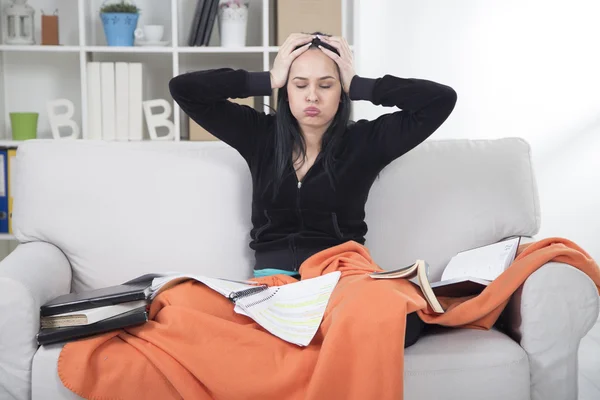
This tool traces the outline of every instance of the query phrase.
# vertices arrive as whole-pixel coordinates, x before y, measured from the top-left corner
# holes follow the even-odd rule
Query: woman
[[[425,140],[445,121],[454,108],[457,98],[455,91],[448,86],[425,80],[399,78],[389,75],[374,80],[355,74],[352,55],[345,38],[317,34],[292,33],[282,45],[269,72],[250,72],[225,68],[187,73],[174,78],[170,83],[171,94],[183,111],[212,134],[237,150],[249,165],[253,181],[251,247],[255,252],[254,277],[282,274],[299,277],[299,268],[303,261],[315,253],[350,240],[364,244],[367,227],[364,221],[364,208],[372,182],[384,167]],[[372,121],[361,120],[349,126],[350,104],[351,100],[367,100],[377,105],[396,106],[403,110],[384,115]],[[278,90],[277,114],[269,115],[232,102],[227,99],[271,95],[274,88]],[[405,347],[415,343],[424,327],[415,312],[408,316]]]
[[[189,280],[161,293],[152,301],[148,324],[114,331],[88,339],[69,343],[61,351],[57,372],[64,386],[85,398],[237,399],[241,398],[278,399],[401,399],[403,392],[404,348],[416,342],[424,325],[416,313],[427,305],[416,286],[406,280],[374,280],[365,275],[381,269],[370,256],[365,245],[364,207],[372,182],[385,166],[422,142],[444,122],[455,106],[456,94],[451,88],[431,81],[399,78],[388,74],[375,80],[355,75],[351,53],[344,38],[293,33],[281,47],[270,72],[250,72],[225,68],[188,73],[174,78],[170,83],[170,91],[183,110],[208,131],[236,149],[248,163],[253,182],[251,246],[256,252],[255,280],[277,286],[337,271],[342,275],[331,295],[319,327],[310,344],[304,348],[290,344],[265,331],[251,319],[234,311],[230,301],[208,287]],[[386,114],[374,120],[349,123],[350,100],[367,100],[379,105],[400,107],[402,111]],[[273,89],[280,90],[276,115],[268,115],[226,99],[270,95]]]

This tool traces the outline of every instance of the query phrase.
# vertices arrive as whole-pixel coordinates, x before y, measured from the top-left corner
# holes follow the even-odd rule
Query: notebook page
[[[235,311],[253,318],[259,324],[274,335],[291,343],[303,346],[307,346],[315,335],[320,325],[332,292],[340,278],[341,273],[337,271],[322,276],[276,287],[271,287],[263,292],[237,300]]]
[[[451,259],[442,274],[441,280],[446,280],[470,276],[491,281],[495,279],[504,271],[507,266],[509,258],[515,251],[519,237],[470,250],[459,253]]]
[[[190,279],[196,280],[202,283],[226,297],[227,297],[233,292],[250,288],[256,287],[256,284],[250,284],[239,281],[207,277],[199,275],[179,274],[173,274],[160,277],[154,278],[152,284],[152,299],[162,290],[164,290],[177,284],[183,280]]]

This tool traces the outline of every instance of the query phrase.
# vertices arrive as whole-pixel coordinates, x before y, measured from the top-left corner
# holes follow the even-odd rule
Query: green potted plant
[[[105,1],[100,9],[100,16],[102,21],[107,44],[110,46],[133,46],[134,42],[134,32],[137,26],[140,10],[137,6],[129,1],[123,0],[109,2]]]

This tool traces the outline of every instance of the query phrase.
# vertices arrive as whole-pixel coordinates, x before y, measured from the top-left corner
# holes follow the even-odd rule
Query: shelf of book
[[[48,101],[65,98],[73,103],[75,111],[73,117],[81,131],[80,138],[85,138],[89,132],[90,118],[88,103],[88,86],[91,80],[87,70],[89,62],[112,62],[143,63],[143,100],[166,99],[172,107],[170,118],[174,126],[174,141],[188,140],[188,119],[172,100],[168,91],[168,81],[173,77],[185,72],[201,69],[222,67],[241,68],[253,71],[265,71],[270,69],[279,49],[277,37],[277,0],[249,0],[249,11],[246,46],[240,47],[221,47],[218,20],[214,23],[210,41],[207,46],[189,46],[188,42],[197,0],[134,0],[141,10],[138,28],[148,24],[164,25],[164,46],[140,46],[116,47],[107,45],[99,12],[104,0],[28,0],[27,4],[34,8],[34,45],[7,45],[4,36],[0,38],[0,121],[0,147],[17,148],[23,141],[13,140],[9,113],[14,112],[39,112],[37,137],[43,139],[52,138],[47,108]],[[59,19],[59,45],[41,45],[41,14],[53,14],[56,9]],[[341,4],[342,35],[352,44],[354,0],[326,0]],[[254,108],[270,113],[273,99],[269,96],[254,99]],[[0,233],[0,241],[4,247],[13,245],[15,239],[12,234]],[[150,140],[149,134],[144,120],[142,140]],[[0,7],[8,4],[7,0],[0,2]]]
[[[19,143],[20,144],[24,142],[21,140],[0,140],[0,147],[18,147]]]
[[[132,47],[108,46],[49,46],[35,45],[29,46],[7,45],[0,45],[0,52],[45,52],[68,53],[78,53],[82,52],[93,53],[102,53],[106,52],[113,53],[213,53],[217,54],[222,53],[277,53],[279,50],[279,46],[255,46],[233,47],[211,46],[136,46]],[[349,47],[353,50],[353,45]]]
[[[33,45],[6,45],[2,44],[4,45],[0,45],[0,51],[5,52],[53,52],[62,53],[60,52],[69,53],[77,53],[81,50],[81,46],[67,46]]]
[[[249,10],[246,47],[222,47],[220,42],[218,21],[214,21],[208,46],[188,46],[188,39],[193,22],[197,0],[137,0],[133,1],[141,10],[138,27],[148,24],[164,25],[164,46],[141,46],[137,41],[134,46],[118,47],[107,45],[99,12],[104,0],[28,0],[28,4],[35,9],[35,44],[30,46],[5,44],[4,37],[0,45],[0,86],[3,92],[0,98],[0,124],[4,129],[0,139],[11,140],[12,134],[9,113],[16,111],[31,111],[39,113],[37,138],[52,138],[46,103],[58,99],[67,99],[73,103],[75,110],[73,119],[81,130],[80,138],[89,137],[90,117],[88,99],[90,78],[87,71],[88,63],[94,61],[142,63],[144,68],[142,101],[161,99],[167,100],[171,106],[170,120],[174,126],[174,141],[186,140],[188,136],[187,118],[172,100],[168,91],[168,81],[173,77],[192,70],[221,67],[242,68],[254,71],[269,70],[279,49],[277,41],[276,0],[249,0]],[[41,14],[56,11],[59,16],[59,45],[40,45]],[[353,0],[332,0],[340,3],[342,34],[352,43],[352,19]],[[256,102],[256,108],[270,113],[271,98],[267,96]],[[142,140],[150,140],[150,135],[144,122]]]

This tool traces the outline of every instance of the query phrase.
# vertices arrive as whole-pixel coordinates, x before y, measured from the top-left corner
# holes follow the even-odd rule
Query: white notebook
[[[129,65],[125,62],[116,62],[115,65],[115,139],[119,141],[129,141],[129,106],[130,102],[129,97]]]
[[[87,62],[87,96],[88,124],[87,128],[84,132],[84,138],[92,140],[102,140],[102,94],[101,73],[100,62]]]
[[[101,78],[101,85],[102,117],[102,139],[104,140],[111,141],[116,139],[115,94],[115,62],[100,62]]]
[[[188,279],[194,279],[203,283],[232,301],[235,312],[250,317],[272,334],[286,341],[301,346],[307,346],[315,335],[322,321],[323,316],[331,295],[341,275],[339,270],[319,277],[299,281],[294,283],[273,287],[269,287],[248,281],[238,281],[195,275],[171,274],[153,279],[151,299],[155,297],[159,292]]]
[[[129,70],[129,74],[128,83],[129,87],[128,100],[128,135],[130,141],[139,141],[143,140],[143,109],[142,107],[144,92],[143,88],[144,76],[143,64],[138,62],[132,62],[128,64]]]

